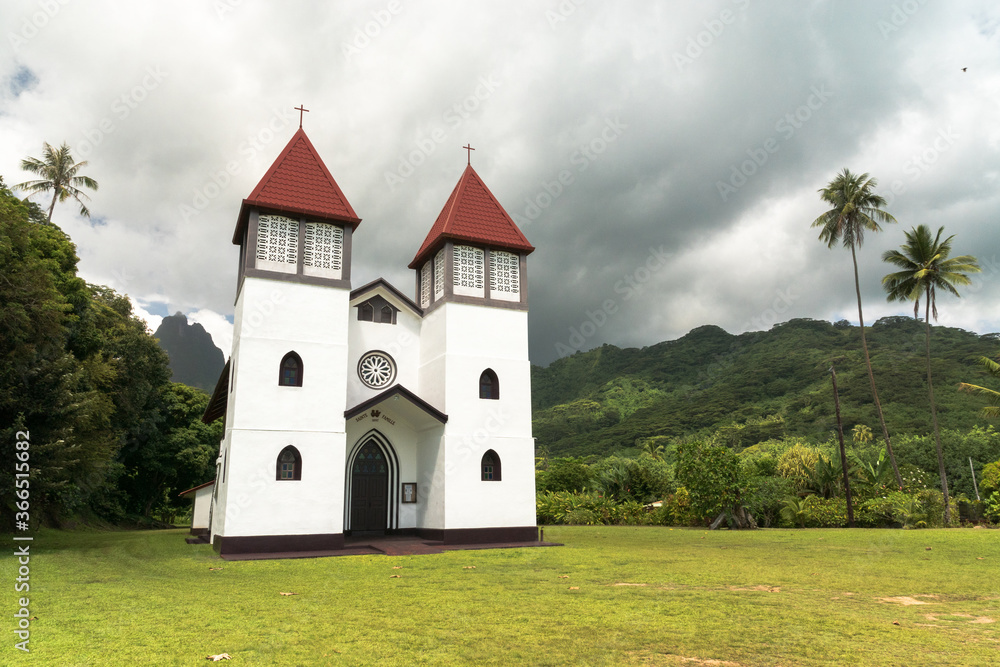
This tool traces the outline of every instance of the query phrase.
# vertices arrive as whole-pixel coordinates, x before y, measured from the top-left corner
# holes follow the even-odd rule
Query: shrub
[[[805,527],[805,520],[806,510],[803,499],[797,496],[787,496],[783,501],[780,510],[780,515],[785,524],[794,526]]]
[[[578,458],[555,458],[548,461],[544,470],[536,471],[536,487],[538,491],[583,491],[591,487],[592,475],[590,467]]]
[[[805,525],[809,527],[845,527],[847,523],[847,515],[846,500],[842,498],[834,498],[826,499],[813,495],[805,498],[803,502],[803,510]]]
[[[983,467],[979,484],[979,488],[982,498],[987,498],[995,492],[1000,491],[1000,460],[987,464]]]
[[[820,450],[797,443],[782,454],[777,463],[777,472],[781,477],[792,480],[798,490],[804,489],[808,482],[805,471],[814,469],[820,457]]]
[[[743,483],[743,473],[739,457],[727,447],[705,443],[690,443],[678,447],[678,460],[676,472],[678,483],[683,483],[690,496],[690,510],[696,520],[709,521],[723,509],[742,503],[741,490]]]
[[[746,478],[743,496],[743,502],[760,526],[769,527],[778,525],[784,500],[794,492],[794,484],[789,480],[779,477],[757,475]]]
[[[661,499],[674,489],[673,473],[672,466],[647,454],[643,454],[638,459],[634,459],[612,456],[600,461],[591,468],[594,478],[592,485],[602,491],[604,495],[620,501],[630,500],[645,503]]]
[[[570,510],[564,515],[562,523],[570,525],[595,525],[601,523],[600,518],[597,513],[592,510],[581,508]]]
[[[984,503],[983,511],[987,519],[993,523],[1000,522],[1000,491],[996,491],[989,496]]]
[[[934,488],[940,484],[940,479],[938,474],[933,474],[911,464],[903,464],[899,465],[900,473],[903,483],[903,491],[907,493],[915,493],[928,489]]]
[[[539,523],[553,525],[557,524],[610,525],[637,525],[649,522],[648,513],[644,506],[634,501],[619,502],[595,493],[543,492],[536,496],[536,518]]]
[[[667,500],[664,500],[663,504],[659,507],[652,510],[647,516],[648,523],[652,525],[665,526],[677,525],[673,511],[673,508]]]
[[[891,491],[882,496],[877,496],[863,502],[858,506],[856,515],[857,525],[864,527],[880,527],[884,528],[897,527],[902,527],[902,523],[898,519],[903,504],[909,500],[910,495],[896,491]]]
[[[915,493],[892,491],[883,496],[873,498],[862,503],[856,514],[858,525],[869,527],[895,527],[910,528],[939,527],[943,525],[943,494],[935,489],[922,489]]]
[[[669,517],[672,525],[686,526],[695,524],[696,520],[691,512],[690,495],[688,491],[685,487],[681,487],[676,492],[664,500],[663,507],[663,514]]]

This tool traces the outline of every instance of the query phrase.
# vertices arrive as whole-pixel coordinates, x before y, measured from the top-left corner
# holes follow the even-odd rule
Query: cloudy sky
[[[306,104],[305,129],[362,220],[354,241],[354,286],[382,276],[410,294],[414,282],[409,263],[465,167],[467,141],[474,147],[473,165],[537,249],[529,258],[531,359],[538,364],[596,345],[642,346],[679,337],[697,325],[716,324],[735,334],[796,317],[858,321],[849,251],[825,248],[809,224],[825,210],[816,193],[844,167],[873,175],[899,223],[867,238],[859,256],[866,322],[912,309],[885,301],[879,282],[888,269],[879,256],[904,242],[903,231],[917,225],[945,226],[957,254],[977,254],[985,271],[960,299],[940,298],[940,323],[985,333],[1000,329],[1000,6],[989,0],[876,2],[721,0],[714,2],[483,1],[268,2],[247,0],[163,3],[57,0],[7,0],[0,7],[4,46],[0,60],[0,173],[9,185],[30,179],[18,166],[24,156],[41,156],[42,142],[68,143],[101,188],[92,194],[90,221],[69,204],[58,205],[54,219],[77,243],[82,276],[129,294],[154,328],[161,316],[180,310],[205,326],[228,355],[238,254],[230,240],[241,203],[298,127],[298,104]]]

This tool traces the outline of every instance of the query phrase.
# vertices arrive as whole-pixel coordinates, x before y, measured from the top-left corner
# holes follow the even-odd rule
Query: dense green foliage
[[[845,434],[859,424],[879,430],[856,328],[847,324],[798,319],[776,325],[770,331],[732,335],[713,325],[697,328],[682,338],[639,349],[622,349],[609,345],[565,357],[545,368],[532,367],[534,430],[540,452],[555,457],[637,453],[650,438],[659,438],[660,445],[681,436],[705,435],[724,427],[734,429],[727,443],[738,448],[781,436],[800,437],[813,444],[825,441],[836,427],[828,367],[836,360]],[[879,319],[868,331],[872,362],[892,442],[902,435],[918,436],[932,432],[926,388],[925,331],[922,323],[904,316]],[[996,355],[998,334],[979,335],[955,328],[934,327],[932,334],[935,393],[942,430],[964,431],[986,423],[979,413],[983,399],[958,390],[957,385],[964,381],[990,386],[995,384],[976,359]]]
[[[697,522],[709,521],[722,510],[742,503],[741,490],[745,485],[742,467],[737,454],[727,446],[708,443],[694,442],[679,446],[677,452],[676,477],[678,483],[689,491],[689,510],[693,519]]]
[[[75,516],[120,521],[130,517],[168,516],[186,504],[173,493],[211,478],[221,427],[207,427],[198,420],[209,398],[204,393],[170,383],[166,357],[142,321],[133,315],[128,298],[107,288],[86,283],[76,275],[77,257],[71,240],[57,227],[48,223],[37,205],[19,201],[0,181],[0,262],[4,276],[0,283],[0,450],[5,460],[13,460],[15,431],[27,431],[30,443],[30,503],[32,523],[59,522]],[[0,492],[13,510],[12,475],[0,477]]]
[[[773,438],[739,450],[727,444],[734,429],[730,426],[701,439],[680,439],[662,448],[662,460],[645,453],[633,460],[616,454],[607,458],[537,458],[537,516],[540,523],[706,526],[724,510],[728,519],[737,508],[745,508],[760,527],[846,527],[848,523],[845,486],[839,448],[833,438],[813,446],[796,437]],[[897,440],[903,488],[897,487],[883,446],[862,437],[848,445],[848,477],[852,490],[855,525],[860,527],[933,528],[944,525],[944,497],[938,485],[936,454],[932,436],[904,436]],[[949,444],[946,461],[963,522],[1000,521],[1000,436],[993,426],[966,431],[947,431],[942,435]],[[971,474],[974,467],[983,500],[977,502]]]

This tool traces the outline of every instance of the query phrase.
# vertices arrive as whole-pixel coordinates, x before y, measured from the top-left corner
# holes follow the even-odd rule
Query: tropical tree
[[[641,449],[641,453],[648,454],[652,459],[662,461],[664,457],[664,446],[657,443],[656,439],[652,438],[648,438],[643,443]]]
[[[982,395],[988,398],[989,404],[983,407],[981,412],[982,416],[990,418],[1000,417],[1000,392],[986,387],[971,384],[963,382],[959,384],[959,389],[965,391]],[[993,377],[1000,379],[1000,366],[997,362],[986,357],[981,357],[978,362],[986,368],[987,372]]]
[[[895,218],[883,209],[887,204],[885,198],[873,192],[878,180],[869,177],[869,173],[855,174],[845,167],[825,188],[819,190],[821,199],[832,207],[812,222],[812,227],[821,227],[819,238],[832,248],[839,242],[850,249],[854,268],[854,278],[859,317],[859,325],[865,361],[873,397],[893,471],[898,486],[902,488],[902,481],[891,443],[875,383],[866,337],[863,317],[856,251],[863,244],[865,232],[881,232],[880,223],[896,223]]]
[[[881,280],[889,301],[914,301],[914,318],[919,317],[920,298],[923,298],[925,307],[927,378],[929,399],[944,502],[945,524],[950,523],[949,495],[932,382],[930,342],[931,327],[930,320],[931,315],[937,320],[936,294],[939,289],[959,297],[956,287],[972,283],[967,274],[981,271],[976,258],[969,255],[950,257],[952,236],[942,240],[943,227],[939,228],[936,236],[932,238],[930,228],[925,225],[921,225],[909,232],[905,232],[907,241],[899,251],[894,250],[883,253],[883,259],[901,270],[887,275]]]
[[[89,218],[90,213],[81,198],[90,200],[78,187],[86,187],[94,190],[98,190],[98,183],[90,177],[78,175],[79,170],[88,164],[88,161],[76,162],[70,153],[70,148],[65,142],[57,149],[46,142],[43,149],[43,159],[28,157],[21,161],[21,168],[42,178],[15,185],[14,189],[28,192],[30,197],[37,193],[52,191],[52,200],[48,209],[48,222],[51,223],[54,207],[57,201],[64,201],[71,197],[80,204],[80,214]]]
[[[866,445],[872,441],[873,437],[872,431],[867,425],[861,424],[856,424],[852,430],[852,440],[855,445]]]

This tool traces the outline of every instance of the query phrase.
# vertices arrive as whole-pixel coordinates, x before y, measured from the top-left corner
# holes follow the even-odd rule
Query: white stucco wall
[[[246,277],[234,315],[233,389],[229,396],[226,437],[222,444],[225,482],[220,483],[213,520],[214,533],[225,537],[340,533],[343,529],[343,485],[346,444],[344,413],[346,402],[348,289]],[[302,458],[302,480],[276,480],[277,457],[286,444],[296,447]],[[290,350],[296,352],[303,361],[302,387],[278,386],[280,361]]]
[[[234,320],[234,349],[238,349],[238,365],[234,374],[235,389],[231,397],[234,407],[229,416],[232,429],[290,430],[344,432],[343,411],[346,405],[347,341],[348,290],[344,289],[284,282],[246,277]],[[278,386],[279,369],[282,358],[290,351],[296,352],[303,361],[303,387]]]
[[[212,495],[214,488],[214,484],[209,486],[196,490],[193,503],[192,523],[191,530],[203,530],[208,529]]]
[[[527,315],[525,311],[448,302],[425,318],[422,345],[422,386],[431,395],[444,394],[441,408],[450,417],[445,428],[444,460],[438,462],[435,488],[444,488],[446,495],[443,511],[445,529],[535,525],[534,446],[531,434],[530,371],[527,336]],[[480,465],[482,455],[492,448],[501,459],[502,481],[481,482]],[[479,399],[479,377],[488,367],[497,374],[500,387],[500,400]]]
[[[343,486],[336,481],[343,480],[345,443],[344,434],[308,432],[286,432],[241,430],[234,432],[229,454],[227,500],[224,507],[224,536],[297,535],[341,533],[343,529]],[[279,453],[287,444],[296,447],[302,459],[301,480],[276,480],[276,464]]]
[[[348,325],[349,347],[348,355],[347,398],[348,407],[356,405],[384,391],[387,387],[376,389],[366,386],[358,377],[357,366],[360,358],[369,351],[379,350],[389,355],[395,362],[397,374],[393,384],[400,384],[412,391],[418,391],[418,381],[421,340],[421,322],[418,316],[388,290],[380,287],[352,300]],[[356,306],[376,294],[380,295],[398,309],[395,324],[376,322],[358,321]]]

